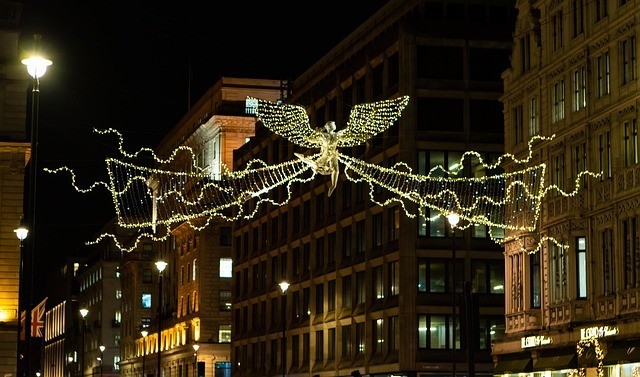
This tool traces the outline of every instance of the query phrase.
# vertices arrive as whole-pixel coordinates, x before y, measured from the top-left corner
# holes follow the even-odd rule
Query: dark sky
[[[115,138],[92,133],[93,128],[114,128],[124,132],[126,149],[135,150],[143,146],[154,147],[163,136],[187,111],[189,61],[192,73],[191,96],[193,102],[221,76],[279,79],[296,78],[384,4],[387,0],[302,2],[242,1],[87,1],[23,0],[21,50],[26,51],[32,47],[34,32],[42,35],[40,49],[54,62],[41,82],[39,137],[39,165],[51,168],[67,165],[78,171],[79,185],[86,186],[97,180],[107,180],[104,157],[115,156]],[[114,216],[110,195],[104,189],[88,194],[79,194],[72,189],[68,175],[38,174],[36,249],[40,266],[59,264],[67,253],[77,253],[78,247],[91,238],[103,223]]]

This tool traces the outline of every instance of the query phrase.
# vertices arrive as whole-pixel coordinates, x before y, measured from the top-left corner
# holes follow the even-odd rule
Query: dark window
[[[427,20],[444,20],[444,4],[435,2],[427,2],[424,4],[425,10],[425,16]]]
[[[440,98],[418,98],[417,103],[417,108],[418,130],[423,131],[463,131],[464,108],[462,99]]]
[[[152,281],[152,269],[148,268],[144,268],[143,271],[143,283],[151,283]]]
[[[461,80],[463,77],[463,49],[460,47],[434,46],[417,46],[417,75],[418,79],[442,79]]]
[[[351,280],[351,276],[346,276],[342,277],[342,307],[349,308],[352,306],[352,293]]]
[[[372,79],[373,99],[381,99],[383,92],[384,63],[383,65],[382,63],[373,68],[372,73]]]
[[[328,306],[327,310],[329,311],[333,311],[335,310],[335,306],[336,281],[332,280],[327,283],[327,302]]]
[[[451,20],[460,21],[465,20],[465,4],[459,3],[447,3],[446,7],[447,13],[447,19]]]
[[[232,228],[227,226],[222,226],[224,227],[220,227],[220,245],[225,246],[229,246],[231,245],[232,235]]]
[[[490,81],[500,83],[502,82],[501,73],[509,67],[511,51],[507,49],[477,48],[469,48],[469,60],[470,79],[476,81]]]
[[[504,129],[503,123],[504,123],[502,103],[496,100],[470,100],[469,103],[470,123],[471,131],[484,133],[489,132],[498,133],[502,133]]]
[[[316,307],[316,314],[320,314],[324,312],[324,287],[322,283],[315,285],[316,289],[315,288]]]
[[[395,87],[399,84],[400,71],[399,64],[399,54],[400,53],[396,52],[388,58],[387,62],[388,68],[388,87],[391,89]]]

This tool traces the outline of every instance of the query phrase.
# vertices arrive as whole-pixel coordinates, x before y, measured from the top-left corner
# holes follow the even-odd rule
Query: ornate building
[[[141,243],[133,253],[124,256],[121,268],[123,290],[121,360],[121,375],[133,377],[157,375],[159,370],[163,377],[175,376],[230,377],[230,370],[232,253],[231,248],[232,223],[213,219],[204,230],[197,231],[192,228],[203,224],[185,222],[171,230],[171,240],[161,243]],[[226,167],[232,169],[232,153],[254,135],[256,120],[253,107],[247,106],[246,97],[257,97],[275,100],[280,96],[281,82],[274,80],[230,78],[224,76],[200,99],[160,143],[156,150],[158,156],[167,157],[177,146],[189,146],[195,153],[200,167],[208,168],[213,179]],[[188,166],[191,161],[184,152],[172,163],[178,170]],[[154,262],[161,260],[169,263],[162,274],[162,286]],[[160,355],[158,355],[158,323],[160,327]]]
[[[505,150],[521,156],[527,153],[527,141],[536,135],[553,136],[552,140],[535,143],[533,149],[534,162],[547,164],[545,180],[568,192],[573,191],[577,183],[582,184],[573,197],[550,194],[543,202],[541,215],[537,222],[539,232],[519,235],[529,240],[527,253],[514,243],[506,244],[506,337],[494,343],[493,351],[497,374],[516,374],[521,372],[571,374],[584,367],[587,375],[636,376],[640,365],[640,306],[640,247],[638,236],[640,158],[638,147],[637,110],[640,97],[637,66],[638,28],[635,21],[640,15],[640,9],[635,1],[584,1],[537,1],[519,0],[511,67],[504,74]],[[551,236],[569,248],[545,241],[539,250],[535,247],[543,236]],[[603,173],[600,178],[578,177],[583,170]]]
[[[476,226],[453,234],[440,213],[429,213],[430,219],[407,217],[398,202],[381,208],[370,201],[368,186],[340,178],[336,191],[329,197],[329,177],[319,176],[307,184],[294,184],[291,201],[285,207],[262,205],[254,217],[234,225],[233,360],[234,376],[330,376],[356,374],[376,375],[439,376],[460,373],[492,374],[490,342],[504,330],[503,250],[491,241],[486,227]],[[314,129],[334,119],[340,130],[345,127],[353,105],[407,95],[412,99],[397,123],[384,133],[344,153],[386,167],[401,161],[423,175],[438,164],[453,170],[465,150],[478,150],[489,160],[501,154],[503,146],[503,116],[499,98],[502,93],[500,73],[507,67],[511,48],[513,5],[510,1],[403,1],[390,1],[292,83],[289,102],[305,106]],[[261,127],[254,138],[235,153],[235,168],[244,168],[253,157],[274,164],[296,158],[293,153],[307,151]],[[278,201],[286,197],[286,188],[281,187],[269,193],[269,198]],[[463,167],[467,177],[482,173],[476,163]],[[469,287],[470,306],[462,299],[463,285]],[[283,296],[277,283],[286,280],[290,285]],[[371,193],[379,200],[386,194],[376,189]]]

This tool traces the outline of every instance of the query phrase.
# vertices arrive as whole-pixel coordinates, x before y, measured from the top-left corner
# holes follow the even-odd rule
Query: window
[[[613,228],[609,228],[603,230],[600,234],[601,245],[602,249],[602,265],[603,281],[602,292],[604,296],[615,292],[614,275],[614,266],[615,262],[613,258]]]
[[[418,292],[443,293],[447,291],[447,275],[446,270],[447,264],[445,260],[421,260],[418,264]]]
[[[586,245],[586,237],[577,237],[576,241],[577,263],[576,269],[577,273],[577,297],[580,299],[585,299],[587,296],[587,268]]]
[[[117,299],[121,299],[122,295],[122,291],[118,289],[118,290],[115,291],[115,298]]]
[[[232,304],[231,291],[229,290],[221,290],[220,292],[219,290],[220,303],[219,310],[222,311],[231,311]]]
[[[315,268],[322,268],[324,265],[324,250],[325,248],[324,243],[324,239],[325,238],[321,237],[317,239],[316,240],[316,247],[315,254],[316,258],[315,262],[316,264]]]
[[[398,207],[394,207],[388,211],[388,226],[389,232],[388,237],[388,241],[391,242],[399,239],[400,233],[400,213]]]
[[[514,144],[518,144],[523,142],[524,138],[524,134],[523,129],[524,131],[523,118],[523,109],[522,105],[517,105],[512,110],[513,123],[514,135]]]
[[[479,348],[482,349],[490,349],[492,341],[496,339],[500,339],[504,337],[505,331],[505,326],[504,317],[485,316],[481,316],[478,318]]]
[[[573,110],[578,111],[586,107],[586,76],[587,76],[585,67],[581,67],[573,72]]]
[[[355,328],[356,332],[355,337],[356,335],[356,342],[355,340],[356,348],[356,356],[361,356],[364,354],[365,350],[365,323],[361,322],[363,323],[356,323]]]
[[[520,61],[521,73],[524,73],[530,70],[530,34],[528,34],[520,38]]]
[[[151,318],[147,317],[143,317],[142,319],[141,317],[141,327],[143,328],[147,328],[151,326]]]
[[[507,257],[510,259],[506,262],[510,264],[511,278],[511,290],[509,296],[511,303],[510,309],[512,313],[518,312],[524,309],[523,304],[523,293],[522,295],[523,287],[523,273],[521,263],[521,254],[514,254]]]
[[[462,157],[462,153],[457,151],[428,151],[420,150],[418,153],[418,173],[424,175],[430,174],[433,176],[446,176],[451,171],[457,173],[460,167],[460,162]]]
[[[597,22],[601,20],[608,15],[607,6],[607,1],[609,0],[596,0],[594,1],[595,13],[595,21]]]
[[[315,332],[316,341],[315,358],[316,362],[320,362],[323,361],[324,355],[324,337],[323,332],[324,331],[320,330]]]
[[[351,247],[352,243],[351,236],[351,226],[348,226],[342,229],[342,257],[344,258],[348,258],[350,257],[352,252]]]
[[[472,276],[472,291],[475,293],[479,293],[504,294],[504,261],[500,260],[473,260],[471,268]]]
[[[362,220],[356,223],[356,229],[355,250],[357,254],[363,254],[365,251],[366,246],[365,243],[365,222],[366,221]]]
[[[530,299],[532,308],[540,308],[541,304],[541,275],[540,256],[540,252],[536,251],[535,253],[529,254],[530,272],[530,288],[531,295]]]
[[[114,356],[113,359],[113,366],[114,370],[120,370],[120,367],[119,363],[121,359],[121,357],[119,356]]]
[[[360,304],[365,302],[366,297],[365,284],[365,272],[363,271],[358,271],[356,274],[356,304]]]
[[[305,333],[304,335],[303,333],[303,362],[304,366],[309,364],[310,354],[310,335],[309,333]]]
[[[335,358],[335,353],[336,339],[335,334],[336,330],[335,328],[332,328],[328,329],[328,338],[327,336],[328,342],[327,359],[330,360],[334,360]]]
[[[388,263],[388,284],[389,288],[388,291],[390,296],[399,294],[399,261],[393,261]]]
[[[152,281],[152,269],[148,268],[144,268],[142,273],[143,283],[151,283]]]
[[[632,36],[620,42],[620,56],[622,63],[622,83],[623,85],[635,79],[635,67],[636,63],[635,46],[635,36]]]
[[[601,180],[603,180],[607,178],[611,178],[612,171],[611,166],[611,144],[610,131],[606,131],[598,136],[599,166],[599,168],[602,173]]]
[[[336,237],[336,234],[337,233],[333,232],[328,235],[327,240],[328,238],[327,247],[327,263],[331,264],[335,262]]]
[[[120,310],[116,310],[114,314],[114,322],[117,323],[121,323],[121,312]]]
[[[315,285],[316,310],[316,314],[322,314],[324,311],[324,285],[322,283]]]
[[[561,189],[565,188],[564,187],[565,176],[564,169],[564,155],[560,154],[552,157],[552,183],[556,185]]]
[[[373,332],[372,337],[373,354],[382,353],[384,350],[384,334],[383,329],[384,319],[381,318],[374,320],[372,324],[372,328]]]
[[[233,262],[232,259],[228,258],[221,258],[220,261],[220,277],[223,278],[231,278],[232,276],[232,266]]]
[[[552,297],[553,303],[563,302],[567,297],[567,266],[566,249],[553,243],[551,245],[551,259],[552,281]]]
[[[637,287],[640,273],[640,246],[637,241],[639,236],[637,226],[637,218],[634,217],[623,221],[623,247],[623,266],[625,266],[625,272],[623,278],[623,285],[624,289],[628,289]]]
[[[350,308],[352,305],[352,297],[351,276],[346,276],[342,277],[342,306],[346,308]]]
[[[327,310],[329,311],[333,311],[335,310],[336,288],[336,280],[332,280],[327,283],[327,302],[328,306]]]
[[[540,131],[537,113],[538,115],[537,97],[532,97],[529,102],[529,136],[539,135]]]
[[[384,298],[384,290],[383,275],[383,271],[382,266],[377,266],[372,269],[373,278],[372,276],[373,296],[374,299],[380,299]]]
[[[610,63],[609,52],[607,51],[601,55],[596,58],[597,89],[596,93],[598,99],[610,93]]]
[[[624,142],[624,154],[625,168],[630,166],[638,163],[638,135],[637,124],[635,119],[627,121],[623,122]]]
[[[219,325],[219,332],[218,337],[219,343],[230,343],[231,341],[231,325],[227,324],[221,324],[223,325]]]
[[[561,11],[551,17],[552,27],[552,45],[553,51],[557,51],[561,47],[563,46],[563,15]]]
[[[342,356],[345,357],[350,357],[352,354],[352,349],[351,326],[349,325],[345,325],[347,326],[342,326]]]
[[[584,32],[584,0],[573,0],[572,3],[573,28],[573,37],[576,37]]]
[[[192,281],[195,281],[197,278],[197,259],[195,259],[193,260],[192,269]]]
[[[372,218],[372,236],[373,246],[381,246],[383,242],[383,216],[382,212],[375,214]]]
[[[141,297],[141,304],[143,309],[150,309],[151,307],[151,301],[152,301],[151,297],[152,297],[151,293],[143,293]]]
[[[389,322],[388,329],[389,337],[388,335],[389,342],[388,351],[397,351],[399,348],[400,341],[399,320],[399,316],[388,317]]]
[[[578,178],[580,174],[586,170],[587,166],[586,143],[581,143],[572,147],[572,156],[574,172],[574,178]],[[586,185],[586,179],[583,179],[583,185]]]
[[[564,80],[561,80],[553,84],[551,96],[552,104],[552,122],[557,122],[565,118],[565,96],[564,91],[565,89]]]
[[[437,349],[444,349],[451,348],[452,341],[451,324],[451,316],[445,315],[418,315],[418,348]],[[456,342],[456,348],[459,348],[459,340],[457,337]],[[458,330],[459,326],[459,321],[456,321],[456,329]],[[455,332],[459,335],[459,331]]]
[[[231,246],[232,234],[232,228],[228,226],[224,226],[220,227],[220,245],[223,246]]]

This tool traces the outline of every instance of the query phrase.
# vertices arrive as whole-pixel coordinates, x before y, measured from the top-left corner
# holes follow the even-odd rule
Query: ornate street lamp
[[[142,377],[145,377],[145,366],[146,346],[146,337],[148,336],[148,332],[147,330],[143,330],[141,331],[141,335],[143,338],[143,346],[142,365]]]
[[[158,289],[158,305],[157,322],[158,328],[157,351],[157,377],[161,377],[161,325],[162,291],[162,281],[163,277],[162,273],[169,263],[162,261],[157,261],[155,264],[159,272]]]
[[[286,293],[290,285],[287,281],[283,281],[279,283],[282,294],[282,308],[281,312],[282,340],[282,377],[285,377],[286,371],[286,323],[285,325],[286,319]]]
[[[456,295],[456,278],[455,274],[456,266],[456,227],[459,222],[460,218],[458,214],[452,211],[446,216],[450,226],[452,241],[452,262],[451,285],[452,297],[451,295],[452,303],[452,321],[451,319],[452,329],[451,333],[452,335],[451,347],[452,367],[452,377],[456,377],[456,361],[455,357],[456,353],[456,305],[455,301]]]
[[[89,310],[85,308],[81,308],[79,311],[82,317],[82,340],[81,361],[80,365],[81,369],[81,376],[84,377],[85,367],[84,369],[85,351],[85,339],[86,325],[85,318],[88,314]]]

